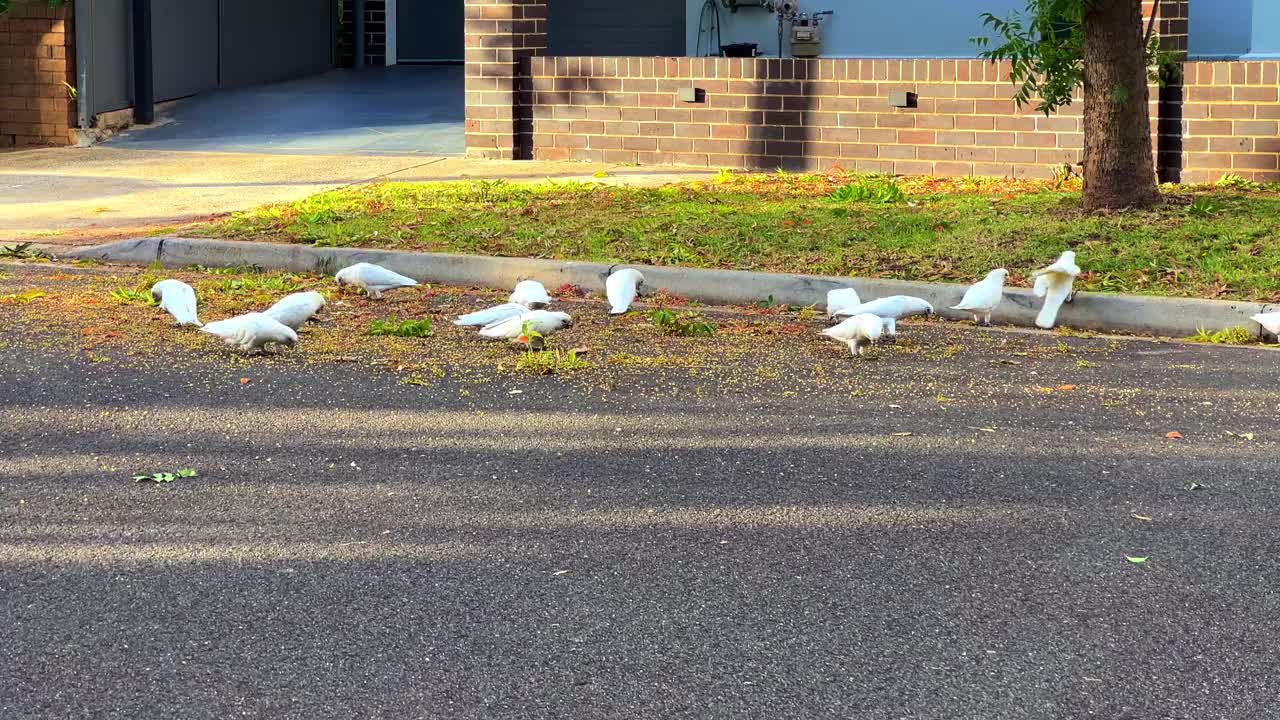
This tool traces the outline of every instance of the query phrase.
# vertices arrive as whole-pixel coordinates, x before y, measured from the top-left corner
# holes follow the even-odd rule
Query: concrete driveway
[[[308,155],[405,155],[447,156],[464,154],[463,121],[463,69],[461,65],[432,65],[333,71],[292,81],[203,93],[175,104],[158,126],[126,132],[104,143],[109,147],[174,151],[276,153]]]

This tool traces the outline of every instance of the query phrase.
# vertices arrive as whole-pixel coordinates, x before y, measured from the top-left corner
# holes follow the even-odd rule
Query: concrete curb
[[[569,282],[588,290],[602,291],[605,278],[615,266],[594,263],[313,246],[167,237],[123,241],[72,251],[70,257],[143,265],[159,262],[167,267],[212,266],[224,267],[251,266],[267,269],[330,274],[355,262],[372,262],[421,281],[447,285],[509,288],[522,279],[536,279],[553,289]],[[827,290],[851,286],[865,299],[901,294],[918,296],[933,304],[943,318],[968,319],[968,314],[947,309],[959,301],[967,286],[938,283],[629,265],[644,272],[646,291],[663,290],[709,304],[751,304],[771,297],[776,304],[824,306]],[[1211,332],[1243,325],[1261,337],[1262,329],[1248,316],[1280,308],[1257,303],[1090,293],[1082,292],[1060,312],[1059,325],[1089,330],[1175,337],[1193,336],[1201,327]],[[1033,327],[1040,300],[1025,288],[1005,288],[1005,300],[994,313],[994,323]]]

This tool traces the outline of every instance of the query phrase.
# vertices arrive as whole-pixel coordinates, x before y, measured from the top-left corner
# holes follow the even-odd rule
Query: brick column
[[[47,0],[16,0],[6,14],[0,14],[0,147],[23,145],[69,144],[76,124],[76,103],[66,85],[75,86],[74,34],[70,2],[58,8],[50,8]]]
[[[1178,53],[1185,59],[1188,48],[1189,29],[1188,0],[1142,0],[1142,9],[1144,22],[1151,17],[1152,8],[1158,4],[1160,9],[1156,22],[1155,32],[1161,39],[1161,49]]]
[[[529,112],[529,57],[544,54],[547,46],[547,0],[465,0],[465,46],[466,76],[465,139],[468,156],[498,159],[524,159],[530,157],[532,122]]]
[[[1158,101],[1153,112],[1156,136],[1155,143],[1157,174],[1160,182],[1180,182],[1183,163],[1183,108],[1184,92],[1182,78],[1172,76],[1158,92]],[[1155,32],[1160,39],[1161,50],[1174,53],[1184,64],[1187,56],[1189,36],[1188,0],[1143,0],[1144,29],[1153,9],[1158,3],[1159,13],[1156,19]]]

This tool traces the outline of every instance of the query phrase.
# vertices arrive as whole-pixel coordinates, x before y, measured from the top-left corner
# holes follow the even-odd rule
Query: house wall
[[[1050,118],[1015,106],[1007,79],[1008,67],[975,60],[920,60],[661,58],[530,58],[534,158],[765,169],[823,169],[838,165],[855,171],[915,174],[1052,177],[1054,165],[1079,162],[1083,140],[1078,105]],[[905,91],[918,93],[917,108],[900,109],[889,106],[888,94]],[[677,100],[677,89],[692,86],[705,92],[702,103],[685,103]]]
[[[1194,62],[1186,64],[1184,73],[1185,99],[1183,107],[1183,181],[1193,183],[1211,181],[1229,173],[1260,181],[1280,181],[1280,68],[1280,61],[1257,62]]]
[[[8,12],[0,16],[0,147],[19,145],[70,144],[72,127],[76,125],[76,105],[64,83],[75,85],[74,31],[70,8],[50,8],[46,0],[16,0]]]
[[[1213,2],[1192,2],[1189,7],[1189,53],[1192,58],[1235,58],[1250,52],[1253,26],[1254,0],[1213,0]],[[1274,0],[1263,0],[1270,3]]]
[[[823,55],[827,57],[881,58],[886,57],[922,58],[973,58],[977,53],[969,37],[985,34],[979,15],[987,11],[1003,17],[1011,10],[1024,10],[1026,0],[933,0],[929,2],[869,2],[865,0],[800,0],[801,12],[833,10],[834,14],[823,21]],[[757,8],[744,8],[732,13],[720,5],[721,43],[756,42],[764,55],[776,57],[778,48],[776,15]],[[687,55],[698,55],[699,22],[703,0],[686,0]],[[708,44],[704,37],[702,55],[709,54],[705,49]]]
[[[1250,50],[1250,57],[1259,59],[1274,58],[1280,58],[1280,3],[1275,0],[1255,0],[1253,11],[1252,34],[1252,44]]]

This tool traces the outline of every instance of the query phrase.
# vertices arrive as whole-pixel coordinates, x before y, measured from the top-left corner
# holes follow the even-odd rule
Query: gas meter
[[[809,15],[805,13],[800,13],[793,18],[791,25],[790,50],[793,57],[817,57],[821,51],[821,31],[820,24],[823,17],[832,15],[833,11],[828,10]]]

